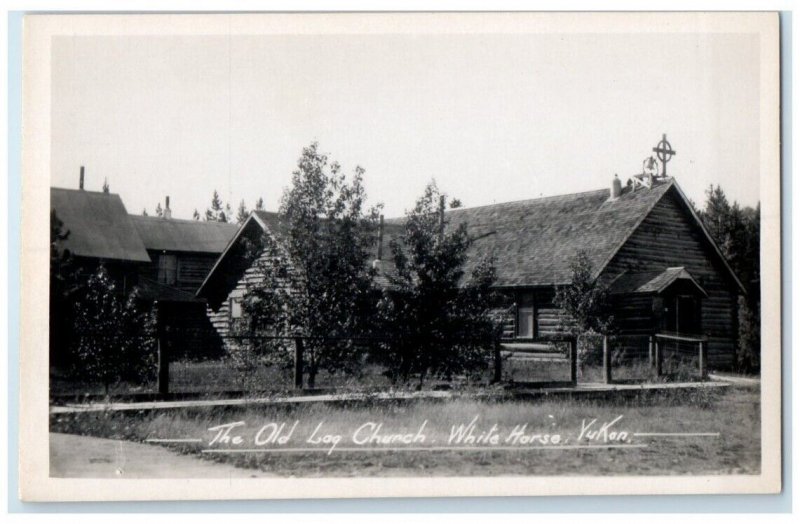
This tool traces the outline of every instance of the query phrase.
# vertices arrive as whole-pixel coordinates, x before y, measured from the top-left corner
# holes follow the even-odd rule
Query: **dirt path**
[[[267,476],[267,474],[254,469],[244,469],[175,453],[160,446],[124,441],[58,433],[50,433],[50,476],[55,477],[104,478],[246,478]]]

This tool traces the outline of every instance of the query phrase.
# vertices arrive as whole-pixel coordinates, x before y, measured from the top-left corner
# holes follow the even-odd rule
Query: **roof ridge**
[[[609,189],[595,189],[571,193],[567,193],[556,195],[551,195],[533,198],[523,199],[475,206],[469,207],[460,207],[446,210],[447,213],[472,210],[484,208],[488,207],[535,202],[543,201],[553,199],[571,197],[577,197],[592,193],[609,192]],[[408,217],[403,216],[401,217],[395,217],[387,218],[387,220],[402,220]]]
[[[136,219],[149,220],[162,220],[165,222],[178,222],[214,225],[239,227],[239,224],[232,222],[226,222],[202,220],[179,218],[172,218],[174,217],[167,218],[156,216],[146,215],[148,216],[128,213],[129,217]]]
[[[84,193],[102,195],[116,196],[118,197],[121,196],[117,193],[101,191],[90,190],[82,189],[76,189],[59,187],[51,186],[50,189],[53,190],[65,191],[77,193]]]

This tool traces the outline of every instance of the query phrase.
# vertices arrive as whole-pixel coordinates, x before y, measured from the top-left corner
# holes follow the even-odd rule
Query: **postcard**
[[[81,501],[564,495],[779,493],[781,489],[781,270],[779,22],[777,13],[407,13],[115,14],[27,15],[24,21],[20,418],[20,497],[27,501]]]

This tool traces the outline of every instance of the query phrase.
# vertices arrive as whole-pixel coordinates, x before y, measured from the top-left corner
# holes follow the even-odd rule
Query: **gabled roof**
[[[147,250],[209,253],[218,254],[222,252],[239,229],[237,224],[224,223],[213,221],[204,221],[132,215],[130,217],[140,236]]]
[[[137,283],[137,287],[138,297],[143,299],[164,302],[193,302],[202,303],[202,300],[196,297],[193,293],[146,278],[140,276]]]
[[[467,274],[485,255],[494,255],[497,269],[497,286],[502,287],[531,286],[549,286],[569,283],[571,276],[570,263],[580,250],[586,251],[598,275],[635,229],[674,184],[671,179],[649,189],[627,190],[615,200],[609,200],[610,193],[608,189],[461,209],[450,210],[446,214],[449,228],[466,222],[470,236],[474,239],[467,265]],[[405,219],[392,219],[393,223],[400,223]]]
[[[217,308],[221,302],[227,296],[228,290],[233,288],[244,273],[248,269],[243,258],[247,250],[245,239],[255,241],[265,232],[272,234],[280,241],[288,232],[286,226],[277,213],[262,211],[252,211],[250,215],[234,234],[197,291],[196,296],[207,299],[211,308]]]
[[[150,262],[150,257],[118,194],[56,188],[51,188],[51,209],[55,210],[58,217],[64,224],[64,229],[70,232],[68,237],[63,243],[63,247],[76,256],[137,262]]]
[[[707,297],[707,293],[684,267],[673,267],[668,268],[663,271],[652,271],[632,273],[624,273],[614,280],[609,287],[610,294],[661,294],[677,282],[685,282],[693,288],[700,294]]]
[[[711,248],[743,293],[743,287],[673,178],[657,182],[650,188],[642,188],[632,191],[627,187],[618,198],[611,200],[609,189],[447,211],[448,229],[465,223],[473,242],[467,260],[466,275],[486,256],[495,256],[498,287],[536,287],[568,284],[571,279],[571,262],[580,251],[586,251],[595,270],[595,277],[601,274],[611,260],[658,203],[669,192],[674,190],[684,204],[695,223],[702,232]],[[286,234],[286,227],[277,213],[254,212],[232,240],[198,292],[198,296],[207,296],[207,289],[211,281],[220,278],[214,274],[225,272],[223,266],[239,236],[257,224],[263,231],[271,231],[278,239]],[[388,246],[391,240],[402,235],[405,218],[385,220],[383,261],[380,265],[378,282],[385,284],[393,266]],[[682,278],[669,272],[664,278]]]

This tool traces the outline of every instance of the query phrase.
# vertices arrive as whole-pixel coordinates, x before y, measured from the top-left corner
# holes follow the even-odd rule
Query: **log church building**
[[[609,290],[616,329],[621,335],[644,340],[656,332],[708,337],[708,364],[719,369],[733,366],[735,359],[738,296],[746,292],[675,179],[666,175],[666,162],[673,153],[665,137],[655,150],[664,171],[646,171],[631,178],[625,186],[615,175],[606,189],[446,211],[445,222],[449,228],[465,223],[473,240],[466,271],[486,255],[494,255],[497,274],[496,286],[512,300],[514,313],[505,322],[504,339],[509,348],[540,338],[562,334],[568,323],[566,315],[554,305],[555,288],[571,283],[571,263],[580,251],[589,255],[596,277]],[[259,275],[245,254],[247,245],[261,234],[271,235],[279,244],[284,231],[278,214],[255,211],[236,233],[196,293],[207,302],[209,319],[223,337],[242,316],[241,300],[248,286]],[[380,239],[400,235],[404,218],[386,220]],[[629,344],[627,352],[647,352],[646,344]],[[380,258],[383,250],[379,244],[375,257]]]

